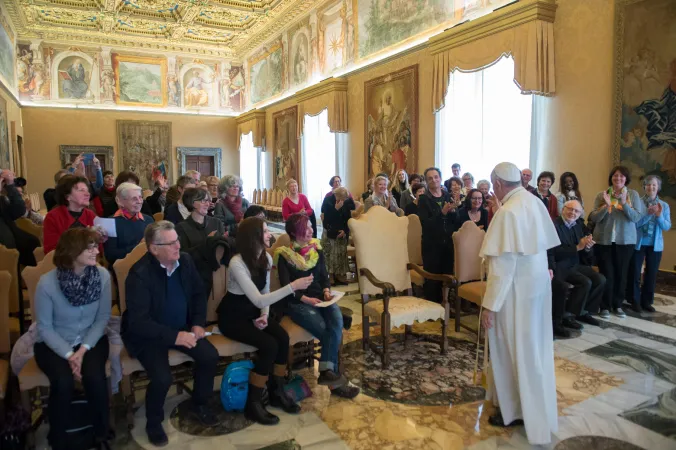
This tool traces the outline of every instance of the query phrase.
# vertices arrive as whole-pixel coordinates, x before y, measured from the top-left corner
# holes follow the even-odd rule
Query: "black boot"
[[[261,399],[263,388],[249,384],[248,389],[248,396],[245,411],[245,417],[250,420],[254,421],[263,425],[275,425],[279,423],[280,419],[275,415],[267,411],[262,403]]]
[[[270,398],[270,406],[283,409],[286,413],[293,414],[298,414],[302,408],[292,400],[286,393],[283,388],[285,384],[285,378],[282,376],[273,375],[268,386],[268,390]]]

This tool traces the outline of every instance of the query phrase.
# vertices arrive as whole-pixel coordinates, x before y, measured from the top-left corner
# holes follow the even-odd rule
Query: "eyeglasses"
[[[472,199],[470,200],[475,201],[483,201],[483,197],[472,197]]]
[[[566,209],[570,211],[572,211],[578,214],[582,214],[583,211],[581,210],[568,207],[563,207]]]
[[[165,243],[154,243],[151,245],[164,246],[172,246],[180,242],[179,241],[178,239],[175,240],[171,242]]]
[[[211,202],[211,200],[207,198],[201,200],[197,200],[195,201],[203,204],[206,204]]]

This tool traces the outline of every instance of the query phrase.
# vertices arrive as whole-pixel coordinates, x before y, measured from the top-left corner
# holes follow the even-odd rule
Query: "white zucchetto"
[[[517,182],[521,181],[521,172],[518,167],[514,164],[509,162],[501,162],[494,168],[494,172],[497,177],[505,181],[510,182]]]

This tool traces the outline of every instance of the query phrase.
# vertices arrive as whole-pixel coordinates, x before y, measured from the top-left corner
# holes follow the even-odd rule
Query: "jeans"
[[[319,371],[328,370],[336,371],[338,366],[338,356],[340,345],[342,339],[343,321],[342,313],[338,305],[334,303],[333,305],[323,308],[315,307],[304,303],[294,302],[290,302],[287,311],[287,315],[299,326],[303,328],[319,339],[322,347],[319,363]]]
[[[662,252],[655,252],[653,246],[643,246],[634,253],[633,265],[630,269],[631,276],[630,280],[631,286],[631,296],[628,300],[635,305],[648,306],[653,305],[657,273],[661,262]],[[646,265],[643,275],[643,282],[641,285],[641,271],[644,260]]]
[[[600,272],[606,279],[606,284],[602,304],[602,309],[614,309],[621,308],[624,299],[627,280],[627,275],[629,267],[634,251],[634,245],[601,245],[597,244],[594,247]]]

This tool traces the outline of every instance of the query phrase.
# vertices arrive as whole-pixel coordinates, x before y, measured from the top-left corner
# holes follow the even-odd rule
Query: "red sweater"
[[[67,206],[60,205],[54,208],[46,215],[43,225],[44,244],[43,242],[44,253],[46,254],[55,249],[58,241],[62,233],[71,227],[75,221],[75,219],[68,210]],[[94,226],[95,213],[89,209],[85,208],[78,220],[84,227]]]
[[[312,215],[313,211],[306,196],[299,192],[299,200],[298,204],[294,203],[288,196],[283,200],[282,207],[283,220],[286,221],[291,214],[299,213],[303,210],[305,210],[308,216]]]

